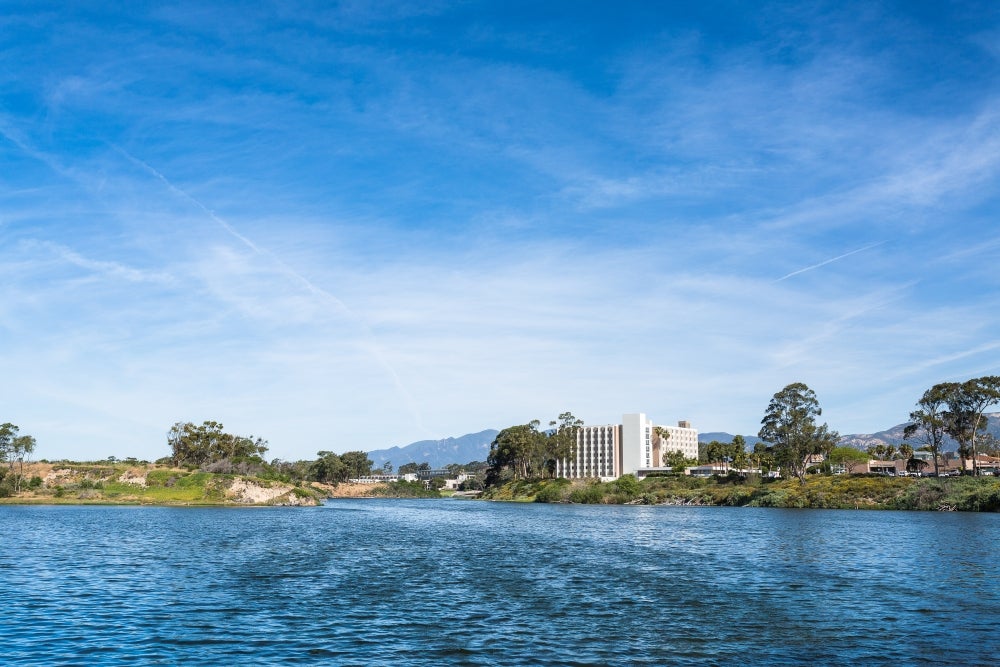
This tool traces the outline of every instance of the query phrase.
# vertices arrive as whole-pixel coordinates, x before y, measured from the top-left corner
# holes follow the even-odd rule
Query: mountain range
[[[840,446],[848,446],[863,450],[869,447],[881,444],[888,444],[898,446],[904,442],[903,433],[906,423],[896,425],[889,429],[871,434],[856,434],[842,436],[839,442]],[[986,431],[995,437],[1000,438],[1000,412],[996,413],[985,413],[988,419]],[[944,451],[953,450],[958,446],[954,440],[946,436],[943,447]],[[916,448],[921,446],[916,438],[910,438],[909,443]]]
[[[432,468],[442,468],[451,463],[463,464],[475,461],[485,462],[489,453],[490,445],[500,431],[493,429],[488,429],[475,433],[438,440],[423,440],[406,445],[368,452],[368,456],[374,463],[374,468],[381,468],[387,461],[395,468],[407,463],[429,463]]]
[[[424,440],[405,445],[368,452],[368,456],[379,469],[388,461],[396,468],[405,463],[429,463],[432,468],[441,468],[452,463],[464,464],[474,461],[486,461],[491,444],[499,431],[495,429],[488,429],[475,433],[438,440]],[[903,433],[905,423],[875,433],[842,435],[838,444],[864,450],[871,446],[882,444],[898,446],[904,442]],[[734,435],[723,432],[699,432],[699,442],[709,442],[714,440],[730,443]],[[988,420],[987,432],[1000,439],[1000,412],[987,414]],[[748,449],[761,440],[756,436],[744,435]],[[946,438],[944,449],[949,450],[956,448],[953,440]],[[920,445],[912,438],[910,444],[916,448]]]

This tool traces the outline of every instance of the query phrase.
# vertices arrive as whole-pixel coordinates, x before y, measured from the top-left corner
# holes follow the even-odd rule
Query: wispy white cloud
[[[235,253],[223,251],[226,259],[221,263],[213,261],[213,267],[236,264],[236,268],[227,272],[226,281],[238,291],[215,292],[230,303],[239,302],[241,310],[255,315],[281,319],[284,324],[297,320],[317,324],[317,307],[324,310],[333,307],[338,317],[358,333],[358,349],[368,354],[391,380],[393,387],[418,428],[426,432],[417,404],[382,348],[375,340],[367,324],[339,298],[327,290],[320,287],[270,252],[260,247],[200,202],[173,184],[163,175],[145,163],[117,148],[127,159],[150,173],[174,195],[192,203],[208,218],[264,261],[264,267],[242,259]],[[273,300],[261,299],[264,285],[254,279],[260,277],[261,269],[266,273],[272,271],[291,284],[289,290],[281,290],[281,305],[277,307]],[[240,292],[247,296],[241,298],[234,296]],[[272,280],[265,284],[275,285]]]
[[[179,198],[191,204],[199,210],[209,219],[221,227],[231,236],[251,250],[256,254],[262,254],[261,250],[250,240],[239,232],[199,201],[171,183],[165,176],[144,162],[127,153],[119,147],[115,146],[115,150],[120,153],[123,157],[148,173],[161,182],[168,191]]]
[[[168,273],[160,271],[146,271],[112,261],[105,261],[90,259],[68,248],[52,242],[43,241],[35,243],[28,243],[23,247],[30,248],[33,244],[50,251],[65,262],[103,277],[124,280],[130,282],[147,282],[169,284],[174,282],[174,278]]]
[[[589,421],[614,422],[623,411],[644,410],[663,420],[690,418],[701,428],[753,432],[770,395],[793,380],[816,388],[833,426],[843,431],[878,429],[904,416],[925,385],[990,366],[999,310],[992,267],[1000,133],[992,88],[973,85],[995,73],[995,56],[927,76],[914,59],[912,23],[873,7],[861,13],[767,5],[734,20],[726,38],[709,22],[675,20],[667,6],[650,10],[650,25],[606,34],[591,19],[538,26],[512,15],[463,19],[448,5],[387,10],[348,6],[325,13],[190,7],[182,5],[122,16],[113,29],[87,16],[49,14],[0,57],[0,80],[10,92],[0,123],[0,275],[6,287],[0,298],[0,372],[25,381],[0,390],[0,404],[47,448],[90,455],[158,453],[165,429],[176,419],[215,419],[271,439],[275,456],[310,456],[319,448],[370,448],[549,417],[569,408]],[[951,39],[925,42],[932,51],[964,58]]]

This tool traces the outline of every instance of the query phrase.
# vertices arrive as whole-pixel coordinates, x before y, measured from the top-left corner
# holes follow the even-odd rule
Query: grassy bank
[[[26,466],[23,488],[19,493],[0,500],[3,504],[147,504],[170,505],[317,505],[327,496],[324,490],[310,486],[248,476],[202,472],[152,465],[145,466],[74,463],[57,464],[39,463]]]
[[[797,480],[776,480],[702,479],[686,477],[647,478],[640,482],[628,475],[614,482],[602,483],[590,481],[548,480],[517,481],[489,490],[484,497],[495,500],[559,503],[705,505],[795,508],[1000,511],[1000,479],[992,477],[922,478],[896,478],[842,475],[838,476],[809,476],[803,485]]]

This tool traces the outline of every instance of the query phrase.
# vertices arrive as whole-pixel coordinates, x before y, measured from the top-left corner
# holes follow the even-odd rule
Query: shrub
[[[947,491],[942,504],[963,511],[996,511],[1000,506],[1000,482],[990,478],[961,477],[953,480],[948,480]]]
[[[784,489],[767,489],[756,496],[749,504],[756,507],[785,507],[788,500],[788,492]]]
[[[153,487],[157,486],[166,487],[171,487],[175,485],[178,479],[187,475],[187,473],[181,473],[171,470],[152,470],[147,473],[147,485]]]
[[[567,489],[570,485],[569,481],[565,479],[558,479],[542,483],[540,488],[535,496],[535,502],[546,503],[565,502],[568,494]]]
[[[400,481],[374,486],[368,495],[375,496],[405,498],[440,498],[440,493],[432,489],[428,489],[420,482]]]
[[[895,503],[896,508],[901,509],[924,510],[936,510],[942,505],[946,492],[943,481],[934,477],[933,479],[922,479],[907,490]]]
[[[619,477],[614,483],[614,485],[619,494],[626,497],[626,499],[630,499],[639,494],[641,490],[640,485],[634,474],[626,474]]]
[[[603,502],[604,498],[604,491],[601,484],[589,484],[573,488],[570,493],[568,500],[573,503],[584,504],[599,504]]]
[[[744,486],[740,486],[729,489],[728,493],[721,498],[721,504],[729,506],[742,506],[748,504],[754,496],[755,490]]]

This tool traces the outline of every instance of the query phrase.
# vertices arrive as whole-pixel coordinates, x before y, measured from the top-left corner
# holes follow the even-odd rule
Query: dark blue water
[[[1,507],[0,521],[0,662],[7,664],[271,664],[392,665],[949,664],[1000,664],[1000,515],[704,508],[515,505],[460,501],[334,501],[320,509],[229,509],[120,507]]]

